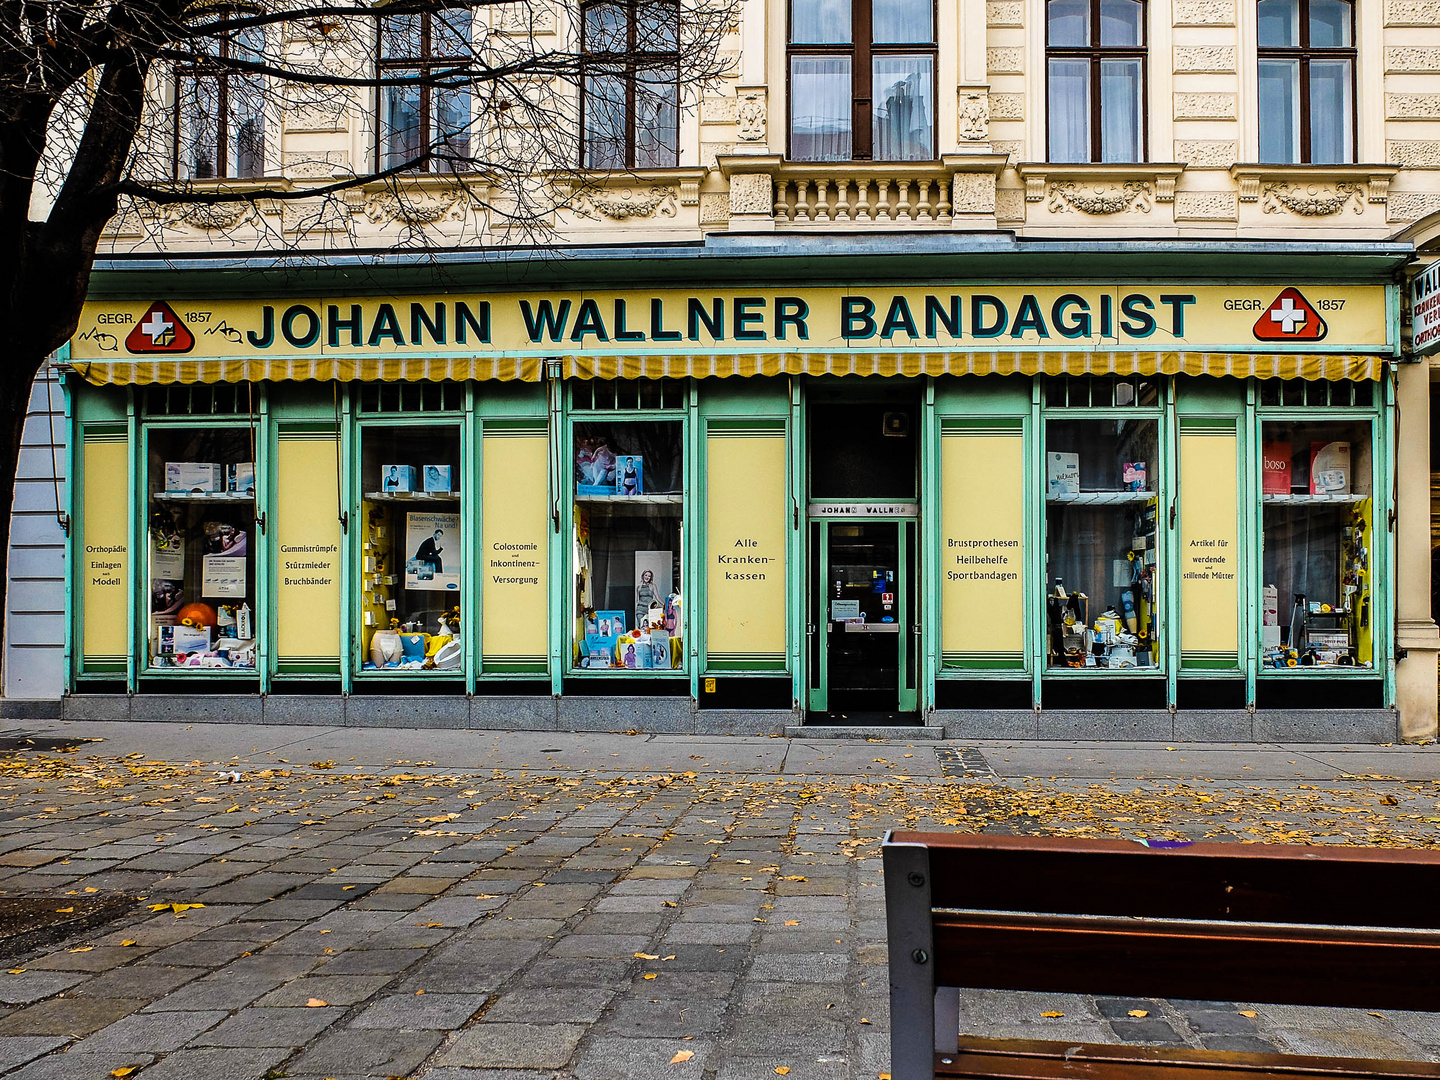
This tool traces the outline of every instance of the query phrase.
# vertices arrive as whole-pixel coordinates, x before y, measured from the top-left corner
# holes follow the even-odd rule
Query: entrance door
[[[915,556],[917,533],[915,520],[831,520],[813,520],[811,525],[810,708],[813,720],[885,723],[906,719],[916,711]]]

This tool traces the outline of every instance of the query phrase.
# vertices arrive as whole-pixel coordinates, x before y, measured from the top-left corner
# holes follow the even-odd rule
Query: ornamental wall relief
[[[766,91],[762,88],[737,90],[736,124],[737,136],[740,140],[748,142],[762,142],[766,139],[767,111]]]
[[[1330,184],[1294,184],[1286,182],[1264,184],[1261,194],[1262,211],[1268,215],[1287,211],[1301,216],[1314,217],[1331,216],[1341,212],[1348,206],[1357,215],[1363,213],[1365,201],[1364,187],[1361,183],[1341,182]]]
[[[958,131],[960,139],[970,141],[985,141],[989,135],[989,123],[990,117],[988,95],[985,91],[970,91],[962,90],[959,97],[958,120]]]
[[[675,217],[677,212],[676,203],[679,193],[676,187],[661,185],[653,185],[647,189],[623,188],[614,190],[578,191],[573,197],[570,208],[577,216],[595,220],[606,218],[621,220],[659,216]]]
[[[1154,201],[1154,186],[1147,181],[1128,181],[1122,184],[1085,185],[1073,182],[1051,183],[1048,190],[1047,209],[1052,213],[1067,213],[1077,211],[1095,216],[1110,215],[1131,210],[1149,214]]]

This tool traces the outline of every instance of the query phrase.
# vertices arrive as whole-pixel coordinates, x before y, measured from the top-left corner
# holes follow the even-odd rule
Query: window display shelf
[[[1263,494],[1263,502],[1296,505],[1335,504],[1354,504],[1370,499],[1370,495],[1354,494],[1341,495],[1335,494],[1305,494]]]
[[[175,492],[161,491],[153,493],[153,498],[157,501],[183,503],[234,503],[255,502],[254,492]]]
[[[363,497],[368,501],[441,502],[458,503],[462,496],[457,492],[369,492]]]
[[[665,504],[678,505],[683,503],[683,493],[663,493],[658,494],[624,495],[576,495],[576,503],[610,503],[644,505],[660,505]]]
[[[1156,498],[1156,493],[1147,491],[1096,491],[1082,493],[1075,495],[1047,495],[1046,500],[1047,504],[1086,506],[1114,506],[1146,503]]]

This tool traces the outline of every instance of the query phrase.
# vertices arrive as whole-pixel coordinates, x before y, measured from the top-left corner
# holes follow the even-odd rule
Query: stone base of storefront
[[[1329,710],[1157,710],[936,710],[931,721],[943,727],[947,739],[1233,742],[1246,743],[1286,742],[1383,744],[1398,741],[1398,713],[1390,709]]]
[[[420,696],[254,695],[71,694],[59,702],[62,719],[448,729],[782,735],[813,738],[922,737],[960,740],[1157,741],[1258,743],[1277,742],[1383,744],[1398,741],[1398,713],[1393,709],[1255,710],[936,710],[923,727],[839,727],[797,724],[797,715],[789,710],[733,709],[696,709],[687,697]]]

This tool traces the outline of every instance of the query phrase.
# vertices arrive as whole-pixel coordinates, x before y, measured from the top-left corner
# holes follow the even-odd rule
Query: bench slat
[[[1440,1064],[1351,1058],[1280,1055],[1034,1040],[987,1039],[962,1035],[959,1053],[935,1055],[934,1076],[954,1080],[1139,1080],[1257,1080],[1359,1080],[1366,1077],[1382,1080],[1433,1080],[1440,1077]]]
[[[1440,929],[1440,851],[1206,843],[1179,849],[1153,849],[1125,841],[904,832],[895,832],[893,842],[925,845],[929,848],[931,903],[937,907],[1050,912],[1061,914],[1132,915],[1179,918]]]
[[[1121,919],[1094,920],[984,912],[960,914],[934,913],[935,985],[998,989],[1358,1007],[1440,1010],[1440,934],[1410,935],[1336,927],[1307,929],[1185,924]]]

